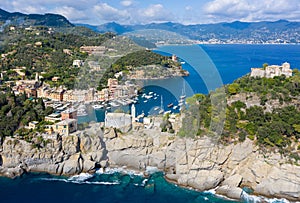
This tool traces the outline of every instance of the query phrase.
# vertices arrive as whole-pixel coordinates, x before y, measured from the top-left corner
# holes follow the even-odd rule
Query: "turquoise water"
[[[147,178],[137,175],[130,175],[118,172],[106,174],[82,175],[78,177],[67,178],[51,176],[46,174],[28,174],[14,180],[13,181],[5,178],[0,178],[0,187],[1,203],[21,202],[40,203],[63,203],[67,202],[78,203],[124,203],[128,202],[133,203],[158,203],[163,202],[184,203],[195,203],[208,202],[225,203],[234,202],[215,197],[212,193],[202,193],[178,187],[165,181],[161,173],[156,173]]]
[[[108,202],[112,203],[127,202],[147,202],[151,203],[170,202],[174,203],[187,202],[232,202],[218,198],[210,193],[202,193],[177,187],[176,185],[168,183],[164,180],[162,174],[153,174],[145,183],[145,178],[139,176],[127,175],[120,173],[112,173],[110,174],[99,174],[83,179],[78,177],[72,180],[65,178],[46,175],[29,174],[15,180],[0,178],[0,202],[98,202]],[[231,83],[236,79],[250,72],[251,67],[261,67],[263,63],[276,64],[281,64],[286,61],[290,63],[293,68],[300,67],[300,46],[296,45],[196,45],[187,47],[178,46],[166,47],[160,47],[158,51],[169,55],[176,54],[186,62],[182,67],[190,72],[190,76],[183,78],[174,78],[166,80],[146,81],[143,84],[145,93],[154,92],[159,95],[156,100],[150,99],[144,104],[142,97],[136,106],[138,114],[151,112],[155,107],[161,105],[160,95],[163,95],[163,104],[165,109],[168,109],[167,104],[171,103],[175,104],[185,88],[185,93],[188,97],[195,93],[206,93],[211,90],[224,84]],[[99,121],[103,120],[104,111],[97,111],[88,116],[87,120],[95,120]],[[129,107],[124,107],[124,111],[129,111]],[[272,202],[282,202],[273,200]]]

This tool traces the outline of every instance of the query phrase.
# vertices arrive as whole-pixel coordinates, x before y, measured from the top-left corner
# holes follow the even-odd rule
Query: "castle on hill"
[[[264,68],[251,68],[251,72],[250,76],[253,77],[260,77],[260,78],[264,77],[268,78],[272,78],[276,76],[279,76],[284,75],[287,77],[291,77],[292,75],[292,71],[289,63],[286,62],[281,65],[282,66],[276,65],[271,65]]]

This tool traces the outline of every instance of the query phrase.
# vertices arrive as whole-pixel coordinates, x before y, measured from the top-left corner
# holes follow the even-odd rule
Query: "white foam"
[[[146,168],[146,172],[149,174],[152,174],[160,171],[157,169],[159,168],[151,166],[147,166]]]
[[[148,181],[148,179],[144,179],[142,182],[141,186],[145,186]]]
[[[216,187],[215,189],[211,189],[206,191],[204,191],[204,193],[208,193],[211,194],[216,195]]]
[[[248,203],[258,203],[262,201],[261,197],[252,195],[250,195],[247,193],[243,191],[241,197],[241,199],[247,202]]]
[[[116,185],[121,183],[119,181],[111,182],[106,182],[94,181],[96,182],[89,181],[85,181],[89,179],[94,176],[93,175],[83,173],[85,174],[76,175],[71,177],[67,179],[57,178],[42,178],[38,180],[50,181],[67,182],[65,183],[81,184],[98,185]]]
[[[143,176],[143,173],[141,172],[136,171],[132,170],[129,170],[123,167],[124,168],[106,168],[104,172],[103,168],[102,170],[98,170],[97,169],[96,174],[111,174],[118,173],[127,174],[131,176]]]
[[[80,173],[82,174],[71,176],[73,177],[68,178],[69,181],[72,181],[83,182],[93,177],[93,176],[92,174],[84,173]]]
[[[88,181],[83,183],[94,185],[117,185],[121,183],[119,181],[113,182],[101,182],[95,181],[97,182],[90,182]]]
[[[262,202],[275,203],[291,203],[287,200],[282,198],[283,199],[272,198],[268,198],[259,196],[251,195],[245,192],[242,192],[242,197],[241,195],[242,200],[246,201],[248,203],[258,203]]]

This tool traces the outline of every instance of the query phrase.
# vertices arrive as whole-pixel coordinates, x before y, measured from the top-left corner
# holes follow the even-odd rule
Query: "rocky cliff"
[[[165,172],[166,178],[183,186],[192,187],[199,190],[206,190],[218,187],[216,192],[232,198],[239,199],[242,194],[242,187],[252,188],[255,194],[270,197],[286,198],[292,200],[300,200],[300,167],[288,164],[288,160],[278,154],[262,154],[250,140],[237,144],[231,144],[227,146],[220,145],[210,138],[204,137],[196,140],[176,137],[166,133],[162,133],[156,130],[150,130],[134,131],[127,134],[118,134],[112,129],[107,129],[103,134],[98,125],[94,124],[91,128],[67,137],[57,137],[42,148],[36,148],[26,141],[14,138],[6,138],[2,146],[2,150],[0,154],[0,171],[3,176],[13,177],[26,172],[40,171],[60,175],[71,175],[83,172],[93,172],[96,168],[115,167],[125,166],[132,169],[144,171],[147,166],[154,166]]]

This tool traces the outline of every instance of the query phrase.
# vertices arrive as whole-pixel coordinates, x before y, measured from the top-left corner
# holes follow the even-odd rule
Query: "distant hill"
[[[284,20],[280,20],[273,22],[266,21],[258,22],[243,22],[237,21],[229,23],[204,24],[188,25],[181,25],[183,24],[169,22],[165,23],[154,23],[143,25],[122,25],[115,23],[108,23],[98,26],[94,26],[94,30],[102,33],[107,31],[114,32],[117,34],[123,34],[129,32],[147,29],[155,29],[164,30],[177,33],[193,40],[199,40],[203,42],[214,43],[300,43],[300,22],[292,22]]]
[[[17,12],[10,13],[2,9],[0,9],[0,25],[3,24],[23,25],[26,26],[39,26],[60,27],[71,27],[75,26],[71,23],[64,17],[60,15],[56,14],[46,14],[42,15],[38,14],[25,14]]]

